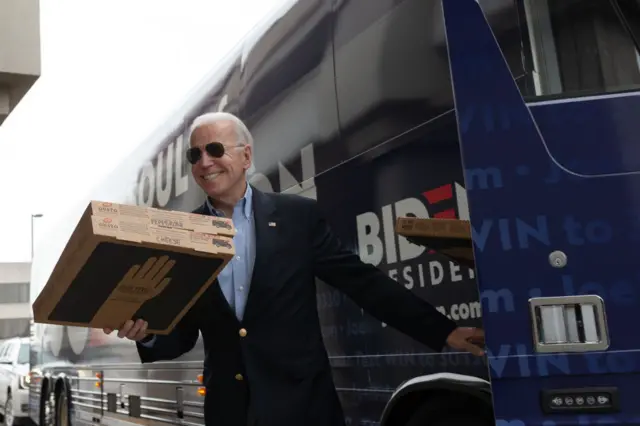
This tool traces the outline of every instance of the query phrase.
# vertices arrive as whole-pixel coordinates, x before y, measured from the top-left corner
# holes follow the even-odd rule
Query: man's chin
[[[208,196],[214,198],[219,196],[223,194],[227,191],[227,189],[226,185],[223,185],[219,182],[205,182],[203,186],[203,189]]]

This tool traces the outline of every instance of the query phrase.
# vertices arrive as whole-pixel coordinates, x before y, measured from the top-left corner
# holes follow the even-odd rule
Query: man
[[[129,321],[119,330],[118,336],[136,341],[142,363],[174,359],[193,348],[201,331],[203,336],[205,352],[204,383],[206,387],[205,419],[206,425],[243,426],[254,424],[260,426],[344,426],[344,419],[321,334],[315,296],[315,276],[342,291],[373,316],[439,352],[446,345],[481,356],[484,351],[471,342],[484,340],[483,331],[470,328],[460,328],[428,304],[344,247],[321,216],[315,200],[293,195],[263,193],[247,184],[246,172],[252,165],[252,138],[246,126],[236,117],[227,113],[210,113],[196,118],[191,127],[187,157],[191,164],[194,179],[207,195],[205,203],[195,213],[231,217],[238,231],[234,239],[237,255],[220,274],[218,282],[203,295],[169,336],[146,336],[144,320]]]

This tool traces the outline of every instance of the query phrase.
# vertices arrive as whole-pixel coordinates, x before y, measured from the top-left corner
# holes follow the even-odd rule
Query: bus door
[[[530,30],[527,36],[532,46],[546,45],[533,50],[532,78],[537,98],[527,104],[513,78],[482,11],[483,0],[443,0],[443,8],[459,138],[461,147],[480,294],[507,294],[515,309],[493,312],[484,299],[482,307],[496,420],[498,425],[545,425],[640,424],[640,406],[637,402],[640,361],[640,338],[634,318],[639,309],[640,199],[640,98],[637,91],[640,80],[634,22],[624,12],[639,6],[630,1],[519,0],[527,17],[544,4],[549,22],[537,19],[535,25],[547,25],[547,38]],[[546,93],[557,98],[540,99]]]

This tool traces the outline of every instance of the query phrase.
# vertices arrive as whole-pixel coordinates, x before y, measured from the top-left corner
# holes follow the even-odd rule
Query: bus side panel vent
[[[129,401],[129,416],[131,417],[140,418],[141,416],[141,401],[139,396],[135,395],[129,395],[128,399]]]
[[[184,391],[183,387],[177,387],[176,390],[176,403],[177,416],[180,420],[184,418]]]
[[[114,393],[107,393],[107,411],[109,412],[116,413],[117,411],[117,395]]]

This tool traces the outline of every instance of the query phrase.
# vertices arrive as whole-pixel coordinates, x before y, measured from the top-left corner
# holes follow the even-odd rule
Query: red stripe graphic
[[[437,218],[456,219],[455,209],[448,209],[434,214],[434,217]]]
[[[430,204],[434,204],[445,200],[453,198],[453,188],[451,184],[449,184],[424,192],[423,194]]]

